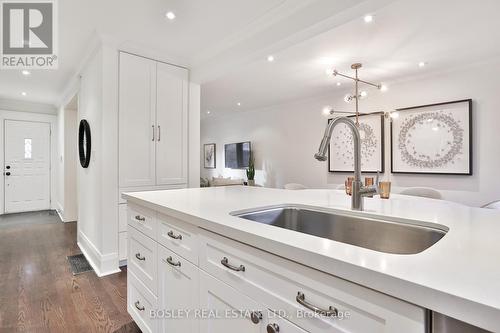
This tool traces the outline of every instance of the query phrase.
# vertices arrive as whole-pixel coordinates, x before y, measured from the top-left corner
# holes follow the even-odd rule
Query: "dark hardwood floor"
[[[0,332],[139,332],[126,310],[126,283],[127,275],[126,268],[117,274],[102,278],[98,278],[93,271],[76,276],[72,275],[66,257],[80,252],[76,244],[76,223],[33,223],[0,228]]]

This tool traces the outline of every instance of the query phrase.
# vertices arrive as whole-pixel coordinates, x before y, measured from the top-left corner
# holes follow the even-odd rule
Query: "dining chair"
[[[420,187],[411,187],[405,189],[400,192],[400,194],[412,196],[422,197],[434,199],[442,199],[442,196],[440,192],[432,188]]]
[[[500,200],[496,200],[482,206],[480,207],[482,208],[491,209],[495,209],[500,210]]]
[[[284,186],[284,189],[289,190],[301,190],[306,189],[308,188],[304,185],[296,183],[289,183]]]

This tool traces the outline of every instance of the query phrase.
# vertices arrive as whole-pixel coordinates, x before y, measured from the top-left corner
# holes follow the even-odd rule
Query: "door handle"
[[[161,128],[159,124],[158,126],[158,143],[160,141],[161,137]]]
[[[10,176],[12,174],[10,172],[6,172],[5,174],[6,176]]]
[[[139,260],[141,261],[145,261],[146,259],[143,255],[142,257],[140,253],[136,253],[135,257]]]
[[[11,167],[12,166],[8,165],[7,164],[6,169],[10,169]]]
[[[155,127],[156,126],[152,125],[152,140],[154,143],[155,139]]]

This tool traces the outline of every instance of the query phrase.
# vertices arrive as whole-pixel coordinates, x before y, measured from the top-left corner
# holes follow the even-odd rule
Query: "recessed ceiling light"
[[[368,93],[365,91],[361,91],[360,94],[361,97],[363,98],[367,97]]]
[[[334,69],[330,68],[326,69],[325,73],[330,76],[332,76],[334,73]]]
[[[341,86],[341,82],[337,82],[336,84],[337,86]]]
[[[172,11],[170,11],[165,14],[166,18],[170,19],[168,20],[173,20],[177,17],[176,16]]]
[[[209,110],[206,111],[207,114],[211,114],[211,111]]]
[[[21,92],[22,97],[23,96],[26,96],[28,94],[25,92]]]
[[[269,62],[273,62],[275,59],[273,55],[269,55],[267,58],[268,63]]]
[[[426,62],[421,61],[421,62],[418,63],[418,66],[421,68],[426,66]]]
[[[28,70],[22,70],[22,72],[21,73],[26,76],[32,75],[30,74],[32,73]]]
[[[382,84],[380,87],[380,91],[385,92],[389,89],[388,88],[387,86]]]
[[[371,23],[373,20],[373,15],[365,15],[364,18],[365,23]]]
[[[241,106],[241,102],[239,102],[238,101],[237,106]]]

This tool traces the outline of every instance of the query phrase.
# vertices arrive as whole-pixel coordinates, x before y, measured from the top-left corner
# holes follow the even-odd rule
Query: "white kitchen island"
[[[350,198],[339,190],[311,190],[293,191],[238,186],[230,187],[123,193],[128,205],[128,223],[131,228],[128,250],[129,281],[128,288],[128,310],[143,331],[162,332],[272,332],[278,328],[280,332],[426,332],[426,308],[492,331],[500,331],[500,212],[478,209],[444,201],[394,195],[390,200],[365,198],[365,212],[350,212]],[[423,225],[440,224],[450,229],[442,239],[421,253],[410,255],[388,254],[259,223],[232,216],[231,212],[285,204],[318,207],[330,211]],[[187,320],[182,312],[177,314],[184,319],[172,320],[151,319],[149,311],[155,309],[241,309],[250,309],[242,319],[212,318],[205,313],[191,314]],[[329,314],[320,318],[308,315],[311,307]]]

